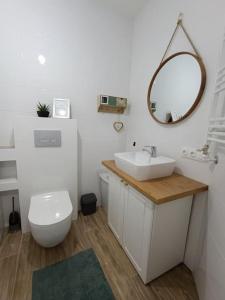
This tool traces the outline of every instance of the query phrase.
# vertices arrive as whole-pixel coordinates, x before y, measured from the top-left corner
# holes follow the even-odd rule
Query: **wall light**
[[[41,55],[38,55],[38,60],[41,65],[44,65],[46,61],[46,59],[43,55],[39,54]]]

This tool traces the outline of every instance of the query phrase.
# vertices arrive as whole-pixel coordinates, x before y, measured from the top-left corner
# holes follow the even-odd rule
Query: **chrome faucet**
[[[143,146],[145,147],[141,150],[144,151],[145,151],[149,153],[150,157],[157,157],[157,147],[155,146]]]

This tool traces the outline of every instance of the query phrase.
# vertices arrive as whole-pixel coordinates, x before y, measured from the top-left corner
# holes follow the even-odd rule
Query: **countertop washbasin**
[[[116,153],[114,154],[116,165],[120,169],[136,179],[136,180],[141,181],[157,178],[169,176],[173,173],[175,166],[175,160],[171,158],[162,156],[155,157],[151,157],[148,152],[142,151],[137,152],[130,152]]]

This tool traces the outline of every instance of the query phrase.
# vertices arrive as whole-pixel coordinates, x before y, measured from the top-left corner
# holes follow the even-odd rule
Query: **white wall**
[[[220,159],[219,165],[215,167],[193,161],[180,159],[180,151],[182,146],[200,147],[205,143],[210,105],[213,98],[213,92],[216,68],[218,63],[218,56],[221,46],[225,23],[225,2],[220,0],[211,1],[195,0],[172,0],[168,2],[161,0],[151,0],[136,19],[134,30],[133,49],[130,91],[131,111],[130,109],[127,149],[133,149],[132,142],[137,141],[137,149],[141,149],[142,145],[153,144],[157,145],[159,153],[171,156],[177,159],[177,170],[185,175],[209,184],[210,188],[208,203],[204,194],[195,199],[191,228],[185,261],[193,270],[201,300],[224,299],[225,291],[224,281],[225,275],[225,235],[224,231],[225,217],[225,207],[224,200],[225,188],[223,183],[225,172],[225,153],[219,153]],[[151,117],[147,108],[147,91],[150,80],[155,70],[158,66],[174,29],[179,12],[184,12],[184,23],[187,30],[201,54],[206,66],[207,74],[207,86],[201,102],[196,111],[186,120],[174,126],[163,126],[155,122]],[[189,50],[186,41],[182,41],[181,34],[179,34],[171,52],[182,50]],[[205,240],[201,239],[205,234]]]
[[[128,97],[129,83],[130,59],[132,24],[130,19],[116,13],[104,6],[103,1],[87,0],[9,0],[0,2],[0,39],[1,43],[0,52],[0,146],[13,144],[12,133],[13,120],[17,114],[34,115],[37,101],[51,104],[54,97],[70,98],[72,103],[72,117],[78,120],[79,140],[79,194],[94,192],[99,195],[96,171],[100,166],[100,160],[111,158],[113,153],[125,148],[125,130],[118,134],[113,128],[113,122],[118,119],[118,115],[97,113],[96,99],[98,94],[102,93],[124,97]],[[11,206],[8,196],[4,196],[4,203],[6,216]],[[38,61],[38,54],[44,55],[46,59],[45,65],[41,65]],[[126,123],[125,117],[120,118]]]

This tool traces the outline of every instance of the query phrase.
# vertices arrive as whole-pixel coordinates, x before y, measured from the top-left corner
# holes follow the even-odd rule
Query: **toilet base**
[[[48,248],[53,247],[61,243],[65,238],[69,231],[71,227],[72,218],[72,214],[65,219],[57,223],[49,225],[37,225],[30,222],[32,236],[37,243],[43,247]]]

